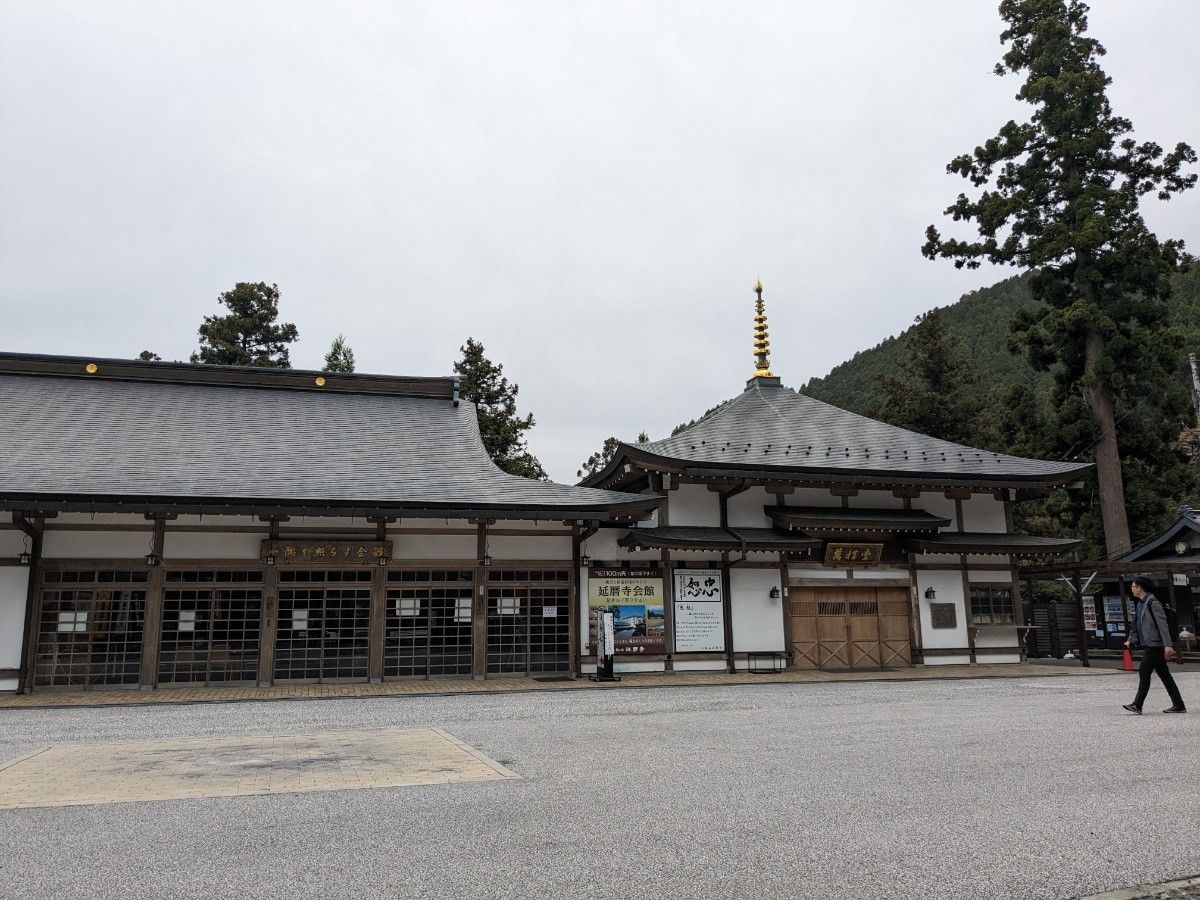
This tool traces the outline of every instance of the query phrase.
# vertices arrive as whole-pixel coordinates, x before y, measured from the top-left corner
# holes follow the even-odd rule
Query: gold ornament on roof
[[[756,308],[754,332],[754,352],[756,369],[753,377],[774,377],[774,373],[769,368],[769,342],[767,318],[762,294],[763,288],[761,281],[756,281],[754,288],[756,295]]]

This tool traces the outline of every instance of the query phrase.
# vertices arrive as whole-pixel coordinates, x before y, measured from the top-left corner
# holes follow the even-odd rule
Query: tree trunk
[[[1091,386],[1086,392],[1086,398],[1099,427],[1100,437],[1095,453],[1101,512],[1107,554],[1111,557],[1127,550],[1131,545],[1125,502],[1123,479],[1117,439],[1114,399],[1110,387],[1097,379],[1096,372],[1104,351],[1104,338],[1097,332],[1088,330],[1085,340],[1085,376]]]

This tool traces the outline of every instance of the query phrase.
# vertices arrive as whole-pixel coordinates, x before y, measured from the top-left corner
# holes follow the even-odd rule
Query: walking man
[[[1157,672],[1172,701],[1172,706],[1163,712],[1170,713],[1185,713],[1186,709],[1180,692],[1169,670],[1167,662],[1175,657],[1172,637],[1169,632],[1166,615],[1161,603],[1151,592],[1152,585],[1148,578],[1137,576],[1131,584],[1131,594],[1141,602],[1135,617],[1133,632],[1125,643],[1128,648],[1135,645],[1142,647],[1143,656],[1139,670],[1139,687],[1134,701],[1122,708],[1136,714],[1142,714],[1142,706],[1149,690],[1152,672]]]

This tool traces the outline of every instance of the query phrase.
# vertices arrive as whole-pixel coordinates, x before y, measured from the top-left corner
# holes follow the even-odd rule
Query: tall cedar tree
[[[594,453],[585,461],[577,472],[577,477],[581,479],[592,475],[602,470],[612,459],[621,441],[613,435],[604,440],[601,450]],[[649,443],[649,435],[643,430],[636,439],[637,444]]]
[[[999,13],[1007,25],[1000,38],[1009,48],[994,71],[1027,76],[1016,98],[1035,107],[1029,122],[1009,122],[974,152],[956,157],[946,168],[984,189],[974,199],[962,194],[945,212],[955,220],[975,222],[979,240],[944,239],[931,224],[922,252],[929,258],[951,258],[957,267],[977,268],[982,260],[1030,269],[1032,292],[1046,307],[1014,322],[1014,337],[1038,369],[1054,368],[1060,391],[1060,421],[1069,416],[1093,435],[1099,502],[1106,545],[1110,555],[1130,546],[1130,538],[1118,430],[1118,408],[1122,400],[1161,385],[1163,329],[1170,274],[1178,265],[1182,243],[1171,240],[1161,242],[1147,229],[1139,210],[1140,197],[1153,192],[1162,200],[1193,186],[1197,177],[1181,170],[1197,156],[1186,143],[1165,154],[1159,145],[1134,141],[1131,121],[1113,114],[1106,92],[1110,80],[1097,63],[1105,48],[1086,34],[1088,6],[1077,0],[1002,0]]]
[[[936,308],[918,317],[907,344],[903,378],[887,375],[877,376],[884,402],[880,413],[886,421],[905,428],[945,440],[968,444],[978,439],[977,427],[980,405],[970,391],[975,379],[959,349],[957,339],[947,330],[940,311]]]
[[[277,284],[253,283],[237,283],[233,290],[222,293],[217,301],[229,310],[228,314],[207,316],[199,329],[200,349],[191,355],[191,362],[196,363],[282,368],[290,368],[288,345],[298,339],[297,327],[292,323],[276,324],[280,294]]]
[[[502,366],[491,362],[485,355],[483,345],[469,337],[466,344],[460,348],[463,357],[453,365],[454,372],[460,376],[460,397],[476,405],[483,444],[489,455],[499,468],[511,474],[545,480],[549,477],[539,462],[527,449],[525,435],[535,424],[532,413],[520,418],[515,410],[519,386],[510,383],[503,375]]]
[[[337,373],[353,373],[355,369],[355,356],[344,335],[338,334],[332,343],[329,351],[325,357],[322,371]]]

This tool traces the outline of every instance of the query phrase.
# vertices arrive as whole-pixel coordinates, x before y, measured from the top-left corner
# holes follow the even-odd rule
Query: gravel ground
[[[518,772],[524,780],[396,789],[0,811],[0,896],[392,897],[1071,897],[1200,873],[1200,714],[1162,716],[1165,694],[1157,684],[1140,719],[1119,709],[1133,692],[1134,676],[637,689],[610,691],[84,709],[0,711],[0,763],[51,743],[308,732],[439,725]],[[1200,712],[1200,674],[1181,674],[1181,689]]]

